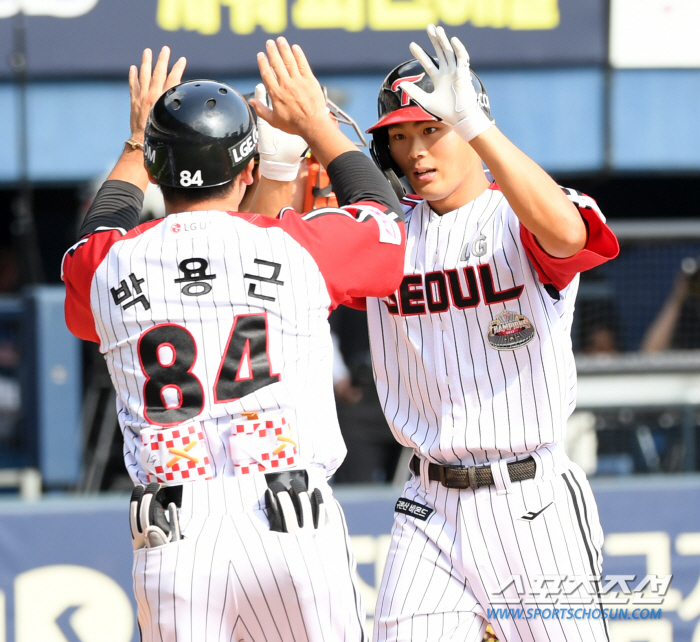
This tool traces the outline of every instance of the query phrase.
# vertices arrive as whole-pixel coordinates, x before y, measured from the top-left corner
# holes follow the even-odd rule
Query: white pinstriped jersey
[[[570,335],[579,272],[614,256],[617,244],[590,198],[565,189],[577,204],[589,228],[589,244],[575,258],[559,260],[547,256],[524,228],[495,183],[475,200],[452,212],[440,216],[424,201],[405,201],[407,243],[403,283],[397,292],[384,299],[367,299],[371,347],[379,398],[396,439],[432,461],[447,464],[476,465],[519,455],[562,440],[567,419],[576,405],[576,375]],[[550,286],[551,295],[542,283],[556,283],[559,294]]]
[[[277,220],[256,215],[213,211],[175,214],[130,230],[98,230],[71,248],[64,259],[63,270],[67,288],[66,320],[70,329],[82,338],[100,342],[117,393],[119,418],[124,434],[125,463],[133,480],[146,483],[139,434],[143,428],[176,426],[194,421],[202,427],[214,476],[236,474],[227,447],[232,424],[246,411],[283,416],[292,427],[299,455],[297,466],[319,465],[330,475],[344,459],[345,447],[337,424],[332,387],[332,345],[327,318],[330,310],[351,296],[388,293],[400,279],[403,227],[371,203],[346,208],[317,210],[303,217],[288,209]]]

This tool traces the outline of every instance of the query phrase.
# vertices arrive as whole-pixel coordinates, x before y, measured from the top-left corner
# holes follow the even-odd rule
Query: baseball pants
[[[537,466],[535,479],[511,483],[504,463],[492,465],[495,485],[471,490],[450,489],[428,479],[426,462],[422,459],[420,477],[414,475],[405,486],[403,497],[433,510],[425,519],[396,512],[392,535],[392,542],[378,597],[374,630],[374,642],[458,642],[481,642],[488,621],[501,642],[609,642],[606,620],[584,615],[600,607],[599,584],[589,576],[601,576],[603,535],[594,498],[584,473],[560,451],[542,449],[533,453]],[[581,587],[563,582],[556,591],[557,580],[542,584],[542,575],[582,579]],[[530,611],[531,617],[517,617],[518,610]]]
[[[264,494],[267,487],[264,475],[252,474],[239,477],[223,477],[185,484],[179,514],[183,540],[162,546],[134,551],[133,575],[139,625],[143,642],[277,642],[365,641],[363,625],[365,615],[356,580],[356,567],[342,510],[334,498],[321,469],[309,469],[309,487],[322,490],[328,517],[327,524],[315,530],[293,534],[270,531],[264,509]]]

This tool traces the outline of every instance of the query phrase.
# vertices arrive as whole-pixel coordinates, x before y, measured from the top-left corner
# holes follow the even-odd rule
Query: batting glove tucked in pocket
[[[317,529],[326,523],[326,515],[323,497],[319,488],[309,492],[302,479],[292,479],[289,483],[289,489],[280,481],[269,482],[269,487],[265,494],[268,519],[270,524],[270,530],[279,532],[292,533]]]
[[[164,506],[166,501],[163,496],[157,496],[161,488],[161,484],[154,482],[146,486],[139,484],[132,491],[129,514],[133,549],[137,550],[144,547],[151,548],[177,541],[182,539],[178,517],[177,506],[173,501]]]

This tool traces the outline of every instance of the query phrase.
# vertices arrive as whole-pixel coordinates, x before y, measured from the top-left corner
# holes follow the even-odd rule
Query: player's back
[[[261,420],[284,420],[291,446],[277,454],[290,459],[303,449],[304,459],[334,469],[346,452],[337,426],[332,389],[332,348],[327,320],[331,299],[318,266],[311,254],[273,219],[253,215],[212,212],[179,213],[141,226],[114,241],[95,270],[90,289],[90,302],[97,332],[117,393],[126,441],[142,439],[150,427],[187,429],[189,424],[202,426],[214,465],[234,466],[226,451],[217,447],[237,423],[252,429],[244,412],[257,413]]]

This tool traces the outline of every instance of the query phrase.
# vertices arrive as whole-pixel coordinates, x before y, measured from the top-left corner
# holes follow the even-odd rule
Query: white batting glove
[[[278,181],[289,182],[296,179],[301,162],[308,148],[307,144],[301,137],[287,133],[273,127],[262,118],[258,118],[257,124],[258,128],[258,148],[260,156],[260,169],[261,175],[269,179]],[[265,86],[261,83],[255,87],[255,98],[264,104],[269,106]]]
[[[410,51],[421,64],[433,82],[434,88],[433,92],[427,93],[411,82],[400,83],[399,87],[424,109],[450,125],[468,142],[491,127],[494,123],[484,112],[478,104],[477,95],[472,83],[468,52],[460,40],[455,37],[449,40],[443,28],[429,25],[426,31],[434,47],[439,65],[439,69],[424,49],[414,42],[410,44]]]

